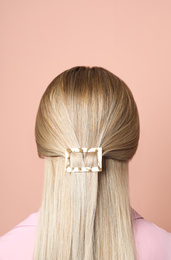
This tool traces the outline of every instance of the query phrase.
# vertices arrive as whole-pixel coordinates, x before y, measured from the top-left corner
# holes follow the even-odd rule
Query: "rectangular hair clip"
[[[65,163],[66,171],[69,172],[101,172],[102,170],[102,148],[100,147],[98,148],[67,148],[66,150],[65,159]],[[87,152],[97,152],[98,160],[98,165],[94,167],[71,167],[70,164],[70,154],[73,152],[82,152],[80,153]]]

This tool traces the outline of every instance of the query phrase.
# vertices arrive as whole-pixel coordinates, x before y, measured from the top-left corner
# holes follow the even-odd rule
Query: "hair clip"
[[[98,172],[102,171],[102,148],[100,147],[98,148],[67,148],[66,150],[65,159],[65,163],[66,171],[69,172]],[[70,154],[73,152],[82,152],[80,153],[87,152],[97,152],[98,160],[98,166],[94,167],[71,167],[70,164]]]

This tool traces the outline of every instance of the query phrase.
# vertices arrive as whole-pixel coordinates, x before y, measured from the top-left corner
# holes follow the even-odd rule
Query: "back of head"
[[[128,187],[128,162],[136,152],[139,138],[139,120],[137,107],[132,94],[127,85],[118,77],[104,68],[78,66],[67,70],[56,77],[47,88],[42,96],[36,118],[35,134],[39,158],[45,158],[45,178],[41,212],[34,254],[34,259],[78,259],[82,260],[99,259],[110,259],[131,260],[135,259],[135,251],[133,238],[131,212]],[[65,158],[66,148],[76,148],[84,147],[88,148],[95,147],[102,147],[102,172],[75,172],[67,173],[65,169]],[[97,165],[97,155],[93,153],[87,153],[83,156],[78,153],[71,153],[71,167],[92,166]]]

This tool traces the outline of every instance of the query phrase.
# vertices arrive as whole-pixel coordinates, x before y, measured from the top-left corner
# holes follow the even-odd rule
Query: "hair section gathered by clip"
[[[67,172],[101,172],[102,170],[102,148],[100,147],[98,148],[68,148],[66,149],[65,160],[65,168]],[[86,152],[97,152],[98,165],[94,167],[71,167],[70,162],[70,154],[73,152],[77,152],[81,153]]]

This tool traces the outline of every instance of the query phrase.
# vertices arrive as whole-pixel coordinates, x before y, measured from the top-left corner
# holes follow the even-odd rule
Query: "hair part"
[[[136,253],[132,222],[132,215],[129,196],[128,173],[128,163],[135,153],[137,149],[139,138],[139,119],[137,107],[132,94],[127,85],[118,77],[104,68],[78,66],[67,70],[57,76],[49,85],[41,98],[36,118],[35,131],[35,136],[39,158],[45,158],[45,173],[43,194],[40,217],[34,252],[34,260],[54,260],[65,259],[74,260],[78,259],[91,260],[105,259],[136,260]],[[67,147],[88,147],[102,147],[102,172],[66,173],[65,168],[65,152]],[[97,162],[97,156],[93,153],[86,153],[83,158],[81,153],[71,153],[71,166],[95,166]]]

